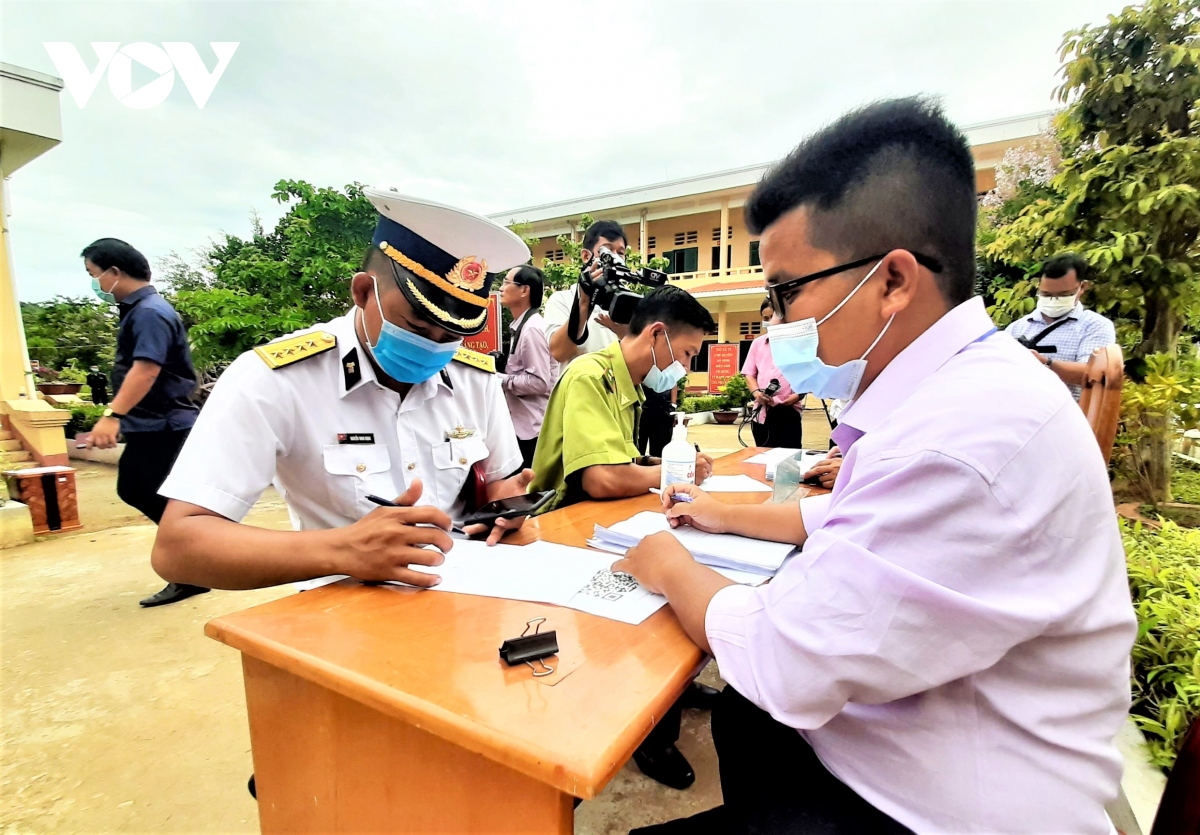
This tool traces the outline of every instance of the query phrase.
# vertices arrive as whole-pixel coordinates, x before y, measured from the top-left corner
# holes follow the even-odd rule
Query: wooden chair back
[[[1124,372],[1123,354],[1119,345],[1111,344],[1095,350],[1088,361],[1085,380],[1083,384],[1080,405],[1096,437],[1106,464],[1110,460],[1118,428]]]
[[[1152,827],[1151,835],[1194,835],[1200,831],[1200,718],[1192,722],[1169,778]]]

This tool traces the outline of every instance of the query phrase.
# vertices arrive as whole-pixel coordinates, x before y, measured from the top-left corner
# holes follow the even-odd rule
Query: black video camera
[[[781,386],[780,381],[773,378],[768,386],[762,391],[767,397],[772,398],[777,394]]]
[[[508,359],[508,354],[498,350],[488,352],[488,356],[490,356],[494,359],[497,372],[501,373],[505,373]]]
[[[605,247],[600,247],[592,259],[581,271],[579,282],[580,291],[590,299],[593,306],[597,306],[606,311],[614,323],[628,325],[638,302],[643,297],[627,288],[630,283],[639,283],[654,287],[664,286],[668,280],[668,275],[661,271],[645,268],[638,271],[631,270],[621,259]],[[591,272],[598,265],[601,273],[593,279]]]

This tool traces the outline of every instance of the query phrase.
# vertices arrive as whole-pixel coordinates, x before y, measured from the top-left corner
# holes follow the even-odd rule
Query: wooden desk
[[[588,799],[600,792],[697,673],[705,659],[667,607],[636,627],[556,606],[343,581],[220,618],[207,624],[205,634],[241,651],[262,832],[473,832],[570,833],[573,825],[573,797]],[[582,547],[596,522],[610,523],[659,505],[656,495],[618,501],[582,503],[532,520],[511,541],[518,544],[539,539]],[[503,640],[520,634],[528,620],[539,615],[558,633],[563,675],[535,681],[526,666],[507,668],[496,653]],[[715,472],[764,477],[763,466],[741,464],[755,449],[721,458]],[[762,503],[767,493],[722,495],[730,503]]]

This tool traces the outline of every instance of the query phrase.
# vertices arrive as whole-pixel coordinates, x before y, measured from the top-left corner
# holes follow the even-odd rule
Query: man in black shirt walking
[[[98,298],[119,307],[120,321],[112,378],[114,393],[111,404],[92,431],[92,445],[101,448],[116,447],[118,432],[124,436],[125,447],[119,462],[117,489],[119,497],[158,524],[168,501],[157,493],[197,418],[198,408],[189,400],[197,381],[190,355],[185,326],[173,307],[150,285],[151,273],[147,258],[126,242],[112,238],[102,238],[87,246],[81,254]],[[171,583],[157,593],[139,602],[144,607],[158,606],[209,591],[204,587]]]

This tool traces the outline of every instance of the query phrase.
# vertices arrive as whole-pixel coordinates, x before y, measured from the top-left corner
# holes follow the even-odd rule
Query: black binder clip
[[[520,637],[504,641],[499,650],[500,657],[511,667],[525,662],[531,669],[535,678],[552,674],[555,670],[540,660],[557,654],[559,650],[555,631],[551,630],[545,633],[539,633],[540,625],[547,619],[540,617],[528,621],[525,629]],[[534,660],[539,662],[541,670],[533,665]],[[532,627],[534,634],[528,634]]]

